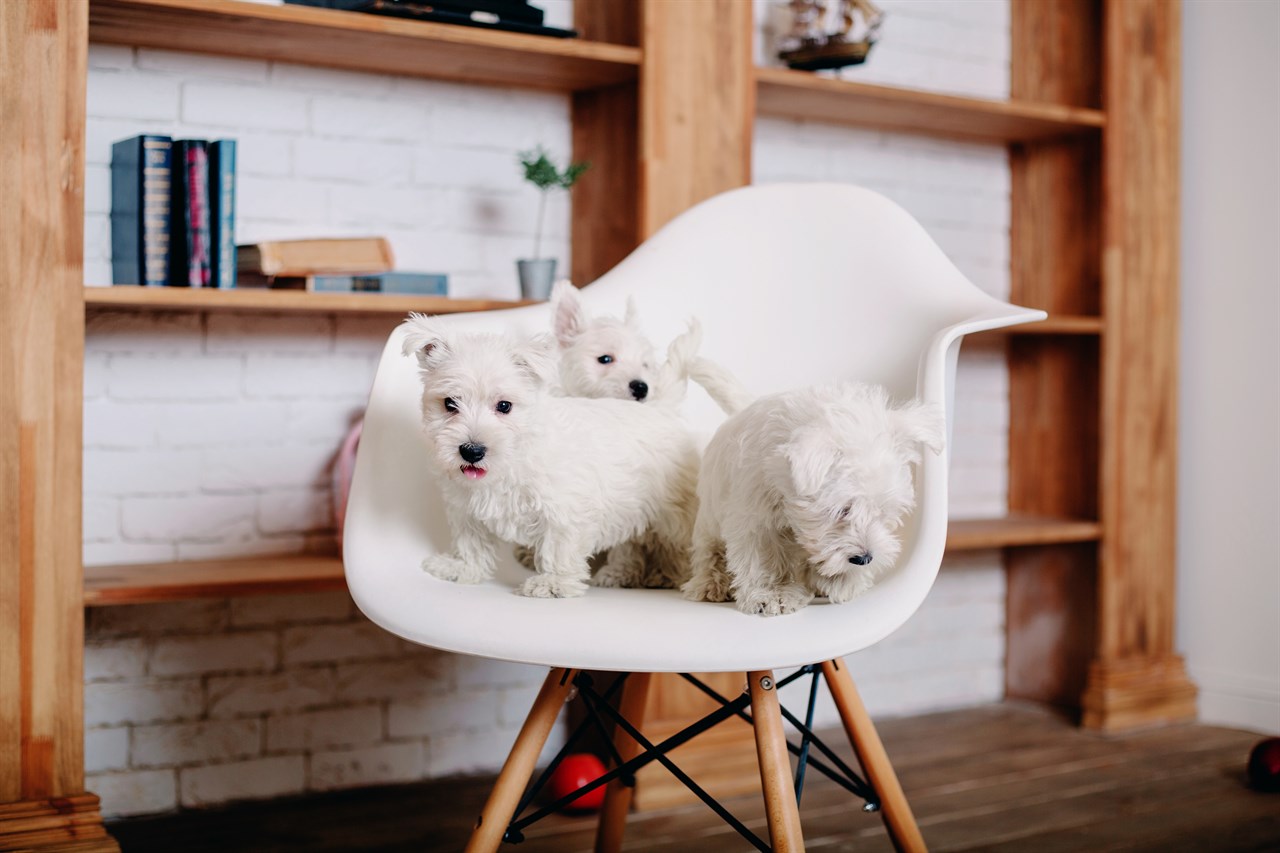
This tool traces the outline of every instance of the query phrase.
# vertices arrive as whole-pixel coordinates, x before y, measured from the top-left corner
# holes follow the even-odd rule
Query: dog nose
[[[641,380],[633,380],[628,384],[632,394],[636,400],[643,400],[647,395],[649,389],[648,384]]]
[[[459,452],[462,458],[467,462],[473,464],[480,461],[484,458],[486,451],[486,447],[481,444],[466,443],[459,446]]]
[[[865,565],[872,562],[872,556],[869,552],[862,554],[849,557],[849,562],[856,565]]]

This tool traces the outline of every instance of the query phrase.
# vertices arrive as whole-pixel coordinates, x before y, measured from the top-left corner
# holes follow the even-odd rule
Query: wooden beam
[[[0,850],[118,850],[102,828],[96,798],[83,792],[83,615],[81,601],[81,457],[84,318],[82,272],[85,78],[87,55],[87,5],[76,0],[33,0],[0,4],[0,150],[6,151],[0,178],[0,344],[0,805]]]
[[[574,161],[586,161],[592,165],[572,191],[571,277],[581,287],[605,274],[636,248],[640,241],[638,189],[639,102],[637,85],[626,84],[614,87],[576,93],[571,102]],[[586,36],[608,43],[637,45],[641,14],[638,0],[585,0],[574,4],[575,26]]]
[[[1084,699],[1084,724],[1107,730],[1194,718],[1196,691],[1174,649],[1176,510],[1180,72],[1180,6],[1173,0],[1109,0],[1105,7],[1104,100],[1110,123],[1104,140],[1103,307],[1110,334],[1103,349],[1101,510],[1107,535],[1102,542],[1099,577],[1099,644]]]
[[[1082,519],[1098,519],[1099,337],[1018,335],[1009,337],[1010,401],[1009,512]],[[1015,145],[1011,149],[1011,301],[1067,316],[1097,316],[1100,310],[1100,142],[1095,136]],[[1061,544],[1008,552],[1006,691],[1007,695],[1077,708],[1094,648],[1096,546]],[[1101,12],[1097,0],[1014,0],[1011,11],[1011,98],[1079,109],[1101,106],[1099,63],[1079,59],[1100,54]]]
[[[635,79],[639,55],[635,48],[619,44],[597,44],[584,39],[564,39],[295,5],[247,3],[236,0],[90,0],[90,34],[92,41],[313,65],[351,70],[566,92],[609,86]]]
[[[645,239],[684,210],[712,196],[750,183],[755,84],[752,53],[753,25],[751,4],[734,0],[703,0],[696,2],[641,0],[642,57],[639,96],[639,239]],[[672,757],[716,797],[759,791],[751,727],[731,719],[674,752]],[[676,676],[662,675],[653,678],[646,715],[646,735],[654,740],[679,730],[715,705]],[[639,772],[635,800],[637,808],[648,809],[689,801],[692,795],[655,763]],[[719,673],[706,676],[707,683],[725,695],[737,696],[745,686],[744,673]]]
[[[722,192],[751,183],[751,147],[755,114],[755,84],[752,54],[753,21],[751,4],[732,0],[702,0],[698,2],[671,2],[667,0],[642,0],[642,54],[640,94],[640,237],[646,239],[672,218],[697,203]]]
[[[883,86],[818,76],[810,72],[779,68],[757,68],[759,115],[847,125],[901,133],[911,133],[975,142],[1021,142],[1095,133],[1105,124],[1102,111],[1053,103],[1010,100],[1000,101]]]

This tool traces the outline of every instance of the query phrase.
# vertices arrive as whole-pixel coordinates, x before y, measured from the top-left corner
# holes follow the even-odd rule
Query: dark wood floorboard
[[[1052,712],[1038,707],[1005,704],[884,722],[879,729],[932,852],[939,853],[1099,853],[1106,851],[1238,853],[1280,852],[1280,795],[1255,793],[1244,786],[1243,763],[1258,734],[1205,726],[1179,726],[1119,736],[1083,732]],[[110,825],[125,853],[354,853],[453,853],[461,849],[492,780],[465,779],[319,795],[115,822]],[[835,784],[810,770],[802,810],[807,850],[817,852],[893,853],[880,820]],[[752,848],[700,804],[631,816],[624,850],[648,853],[734,853]],[[594,817],[556,816],[528,828],[526,843],[503,847],[518,853],[585,853],[593,847]],[[761,837],[767,835],[762,804],[756,796],[724,803]],[[823,735],[852,764],[842,732],[832,731]]]

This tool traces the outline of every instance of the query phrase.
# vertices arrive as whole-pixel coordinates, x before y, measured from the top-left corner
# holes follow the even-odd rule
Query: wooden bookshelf
[[[188,599],[321,591],[345,588],[342,561],[337,555],[277,555],[200,561],[181,561],[164,563],[93,566],[85,567],[84,606],[126,605]],[[951,552],[1022,546],[1097,541],[1102,530],[1097,522],[1029,516],[1013,516],[1006,518],[951,521],[946,548]]]
[[[295,290],[152,287],[119,285],[85,287],[85,307],[88,314],[100,311],[154,311],[171,310],[221,312],[327,313],[369,315],[404,315],[410,312],[429,314],[445,314],[487,311],[530,305],[534,302],[375,294],[315,293]]]
[[[134,604],[202,598],[323,591],[346,588],[342,562],[338,555],[304,556],[277,556],[145,564],[128,564],[85,567],[84,602],[86,606]]]
[[[1096,132],[1105,126],[1105,115],[1101,110],[1018,100],[1001,101],[948,95],[834,79],[787,68],[756,68],[757,105],[758,115],[816,121],[891,131],[984,142],[1011,143],[1047,140]]]
[[[239,0],[90,0],[89,37],[92,42],[169,49],[353,70],[565,92],[589,90],[636,80],[641,50],[630,46],[507,32],[312,7],[263,5]]]

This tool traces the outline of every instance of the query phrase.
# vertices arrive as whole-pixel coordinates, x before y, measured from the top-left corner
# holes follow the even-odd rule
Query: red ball
[[[561,799],[584,785],[593,781],[605,773],[607,769],[596,755],[588,753],[576,753],[566,756],[551,775],[548,785],[553,801]],[[606,786],[602,785],[565,806],[565,811],[584,812],[596,811],[603,805]]]
[[[1255,745],[1250,754],[1247,767],[1250,784],[1256,790],[1268,792],[1280,792],[1280,738],[1267,738]]]

